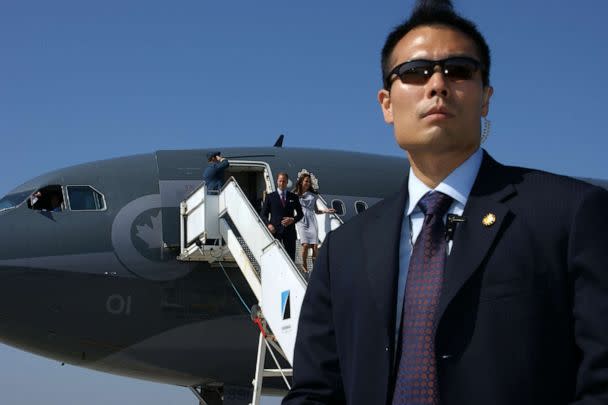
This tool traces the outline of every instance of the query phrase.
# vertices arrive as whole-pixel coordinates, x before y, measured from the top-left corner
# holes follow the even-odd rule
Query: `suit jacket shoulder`
[[[608,196],[608,191],[604,189],[581,180],[566,176],[535,169],[502,165],[493,161],[493,167],[492,171],[494,180],[485,179],[485,182],[499,181],[512,184],[516,192],[516,196],[504,202],[514,214],[522,216],[531,222],[544,221],[547,225],[554,224],[560,224],[565,229],[572,221],[572,217],[576,215],[584,201],[589,195]],[[471,193],[475,193],[475,188]]]

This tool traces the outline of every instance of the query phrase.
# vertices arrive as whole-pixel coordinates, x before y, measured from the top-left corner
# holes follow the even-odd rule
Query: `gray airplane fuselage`
[[[25,200],[13,207],[0,211],[0,320],[0,342],[60,361],[97,370],[161,382],[186,386],[211,382],[248,386],[254,374],[258,331],[245,308],[256,302],[238,268],[226,267],[228,279],[220,268],[204,263],[181,262],[176,259],[179,245],[179,203],[200,184],[208,149],[183,151],[165,151],[89,163],[58,170],[32,179],[8,194],[27,196],[46,186],[61,186],[64,193],[72,186],[89,186],[103,195],[104,209],[78,211],[71,209],[66,198],[62,212],[49,212],[32,209]],[[405,158],[326,150],[269,148],[223,148],[223,155],[232,160],[266,162],[273,178],[281,171],[286,171],[293,180],[302,168],[312,172],[319,178],[320,193],[327,201],[338,200],[345,206],[344,221],[355,215],[355,202],[371,205],[398,190],[409,167]],[[591,181],[607,188],[606,181]],[[235,293],[231,281],[242,296]]]
[[[222,270],[205,263],[179,262],[176,258],[179,242],[179,202],[200,184],[208,150],[164,151],[84,164],[51,172],[33,179],[11,191],[11,195],[28,195],[46,186],[61,186],[64,191],[71,186],[89,186],[103,195],[104,209],[80,211],[68,209],[67,200],[61,212],[49,212],[32,209],[26,201],[0,212],[0,304],[0,342],[60,361],[97,370],[178,385],[191,385],[217,381],[237,385],[249,385],[254,371],[258,331]],[[232,161],[240,160],[266,162],[273,175],[285,170],[293,179],[302,168],[318,176],[321,195],[329,202],[337,198],[344,203],[346,220],[353,215],[356,200],[370,205],[398,189],[407,167],[406,159],[357,153],[306,149],[260,148],[223,148],[222,153]],[[228,275],[248,307],[256,302],[238,268],[228,267]]]

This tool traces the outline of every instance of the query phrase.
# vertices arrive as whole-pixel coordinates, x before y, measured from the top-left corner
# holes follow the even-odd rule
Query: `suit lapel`
[[[504,225],[504,221],[510,212],[504,201],[514,195],[516,191],[510,179],[509,173],[503,167],[484,152],[483,160],[476,180],[470,194],[463,215],[467,221],[459,224],[456,229],[452,251],[447,261],[442,292],[439,304],[438,320],[442,316],[449,304],[466,282],[479,267]],[[382,324],[387,330],[392,341],[394,329],[396,290],[397,278],[399,267],[399,254],[401,230],[405,206],[408,195],[408,182],[407,175],[399,193],[384,200],[382,209],[367,218],[363,226],[364,269],[369,281],[371,294],[377,306]],[[495,222],[488,227],[481,222],[489,213],[495,215]]]
[[[453,248],[447,261],[444,276],[444,281],[438,309],[438,319],[440,320],[448,306],[466,282],[479,267],[489,251],[504,224],[504,220],[509,214],[509,208],[502,202],[515,193],[515,189],[503,167],[484,152],[484,157],[476,180],[472,189],[463,213],[466,221],[457,226],[453,241]]]
[[[384,206],[374,215],[369,216],[363,226],[364,268],[369,280],[370,290],[379,311],[379,317],[390,334],[394,329],[395,306],[396,292],[396,282],[398,273],[400,237],[405,204],[408,193],[408,181],[406,177],[400,192],[384,200]]]

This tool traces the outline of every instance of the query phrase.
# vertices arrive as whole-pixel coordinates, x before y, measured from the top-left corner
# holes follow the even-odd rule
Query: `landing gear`
[[[190,387],[190,389],[199,401],[199,405],[224,405],[223,396],[223,386],[208,384],[210,385],[201,385]]]
[[[201,385],[190,387],[190,389],[199,401],[199,405],[248,405],[251,403],[252,393],[252,388],[246,387],[224,385],[220,383],[213,383],[211,384]]]

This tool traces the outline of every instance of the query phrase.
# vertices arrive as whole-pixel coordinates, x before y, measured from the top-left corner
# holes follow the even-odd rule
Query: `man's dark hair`
[[[285,172],[279,172],[277,175],[277,180],[280,176],[284,176],[288,181],[289,179],[289,177],[287,173]]]
[[[398,26],[388,35],[382,50],[381,59],[383,82],[385,89],[390,69],[391,57],[394,49],[400,40],[409,32],[415,28],[422,26],[439,25],[443,25],[459,31],[463,33],[472,39],[476,46],[480,57],[482,80],[484,86],[489,86],[489,78],[491,61],[489,48],[486,41],[473,22],[458,15],[454,10],[451,0],[418,0],[417,5],[408,19]]]

